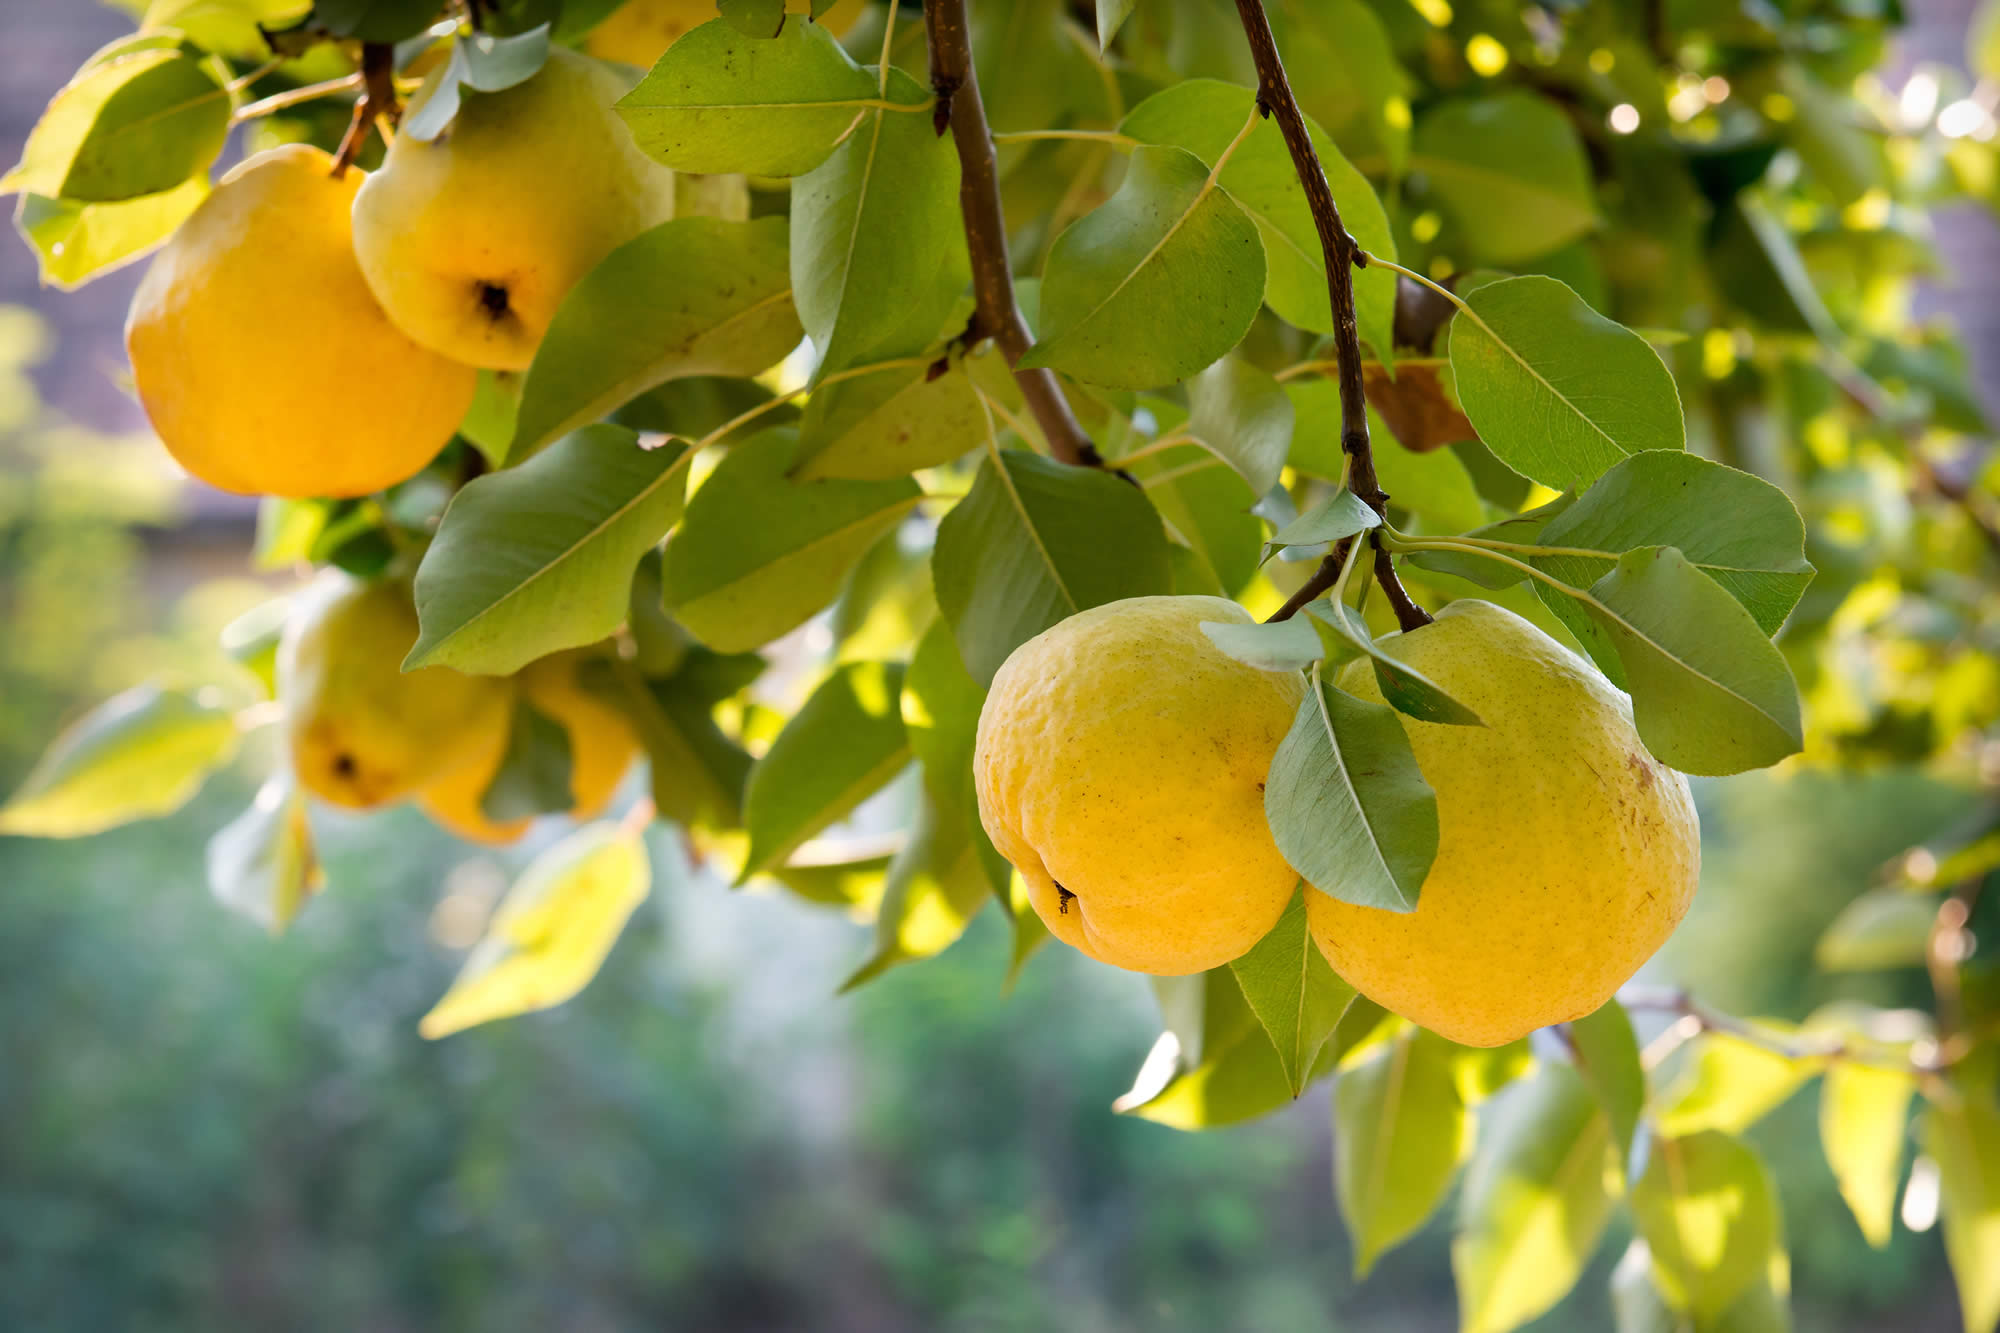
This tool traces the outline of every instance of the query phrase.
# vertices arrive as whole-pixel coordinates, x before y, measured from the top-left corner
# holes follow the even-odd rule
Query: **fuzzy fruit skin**
[[[553,315],[572,287],[615,248],[674,215],[674,173],[642,154],[611,105],[628,89],[628,78],[609,64],[558,47],[540,72],[522,84],[490,95],[463,89],[461,108],[445,130],[428,143],[402,133],[353,201],[354,245],[362,272],[387,314],[407,336],[435,352],[472,366],[515,371],[527,369]],[[410,102],[413,115],[427,102],[445,71],[436,71]]]
[[[595,654],[581,648],[543,658],[524,669],[519,678],[522,693],[533,707],[562,724],[568,734],[571,754],[572,815],[580,820],[594,818],[607,808],[639,752],[638,740],[624,714],[580,683],[578,671]]]
[[[485,815],[481,802],[505,760],[510,735],[504,726],[489,732],[478,756],[423,791],[417,800],[420,810],[436,824],[465,841],[498,847],[515,843],[527,833],[533,822],[530,817],[496,823]]]
[[[277,652],[276,683],[290,759],[302,788],[323,800],[349,809],[371,810],[400,801],[481,760],[498,734],[504,745],[512,704],[512,682],[500,678],[468,676],[440,666],[404,673],[400,665],[417,638],[418,622],[408,585],[394,581],[364,583],[330,572],[315,583],[287,621]]]
[[[982,821],[996,848],[1021,872],[1035,910],[1053,934],[1095,959],[1135,971],[1174,976],[1203,971],[1239,957],[1275,925],[1299,881],[1272,841],[1264,813],[1263,788],[1272,757],[1292,722],[1305,690],[1298,672],[1262,672],[1224,656],[1199,628],[1203,621],[1249,623],[1247,611],[1223,598],[1181,596],[1128,599],[1081,612],[1016,649],[996,674],[977,729],[975,779]]]
[[[630,0],[590,31],[584,47],[593,56],[649,70],[675,41],[694,28],[718,18],[714,0]],[[841,0],[817,20],[837,37],[845,35],[865,10],[865,0]],[[797,14],[786,22],[803,21]],[[804,5],[795,3],[791,8],[802,9]]]
[[[1381,641],[1385,651],[1420,671],[1480,715],[1485,727],[1425,723],[1399,715],[1423,774],[1437,794],[1440,847],[1412,914],[1353,906],[1316,890],[1307,893],[1308,927],[1332,968],[1369,998],[1452,1041],[1486,1048],[1595,1011],[1665,942],[1690,905],[1700,873],[1699,823],[1684,776],[1651,758],[1634,728],[1629,699],[1588,663],[1512,612],[1483,601],[1462,600],[1445,607],[1433,624]],[[1377,703],[1383,699],[1372,670],[1357,662],[1341,672],[1340,687]]]
[[[134,297],[126,328],[127,347],[141,404],[166,448],[188,473],[225,491],[295,497],[365,495],[401,481],[421,470],[451,438],[477,388],[475,372],[417,346],[394,327],[372,294],[354,257],[349,212],[363,173],[353,169],[335,181],[329,155],[308,145],[289,145],[258,154],[231,170],[155,258]]]

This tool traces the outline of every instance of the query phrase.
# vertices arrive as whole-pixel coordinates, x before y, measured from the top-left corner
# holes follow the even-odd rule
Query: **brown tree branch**
[[[1335,544],[1309,579],[1275,612],[1265,622],[1274,623],[1290,619],[1302,608],[1328,591],[1337,580],[1340,569],[1344,566],[1352,538],[1344,538]]]
[[[1302,113],[1290,87],[1262,0],[1235,0],[1258,73],[1258,105],[1263,114],[1274,119],[1281,130],[1314,219],[1327,270],[1342,413],[1342,447],[1349,460],[1348,487],[1380,515],[1385,514],[1387,498],[1376,475],[1369,435],[1353,286],[1353,269],[1364,262],[1356,243],[1344,227]],[[1406,632],[1431,621],[1402,588],[1390,555],[1377,544],[1374,572]],[[1315,581],[1328,572],[1323,567]]]
[[[1055,457],[1071,464],[1101,466],[1103,460],[1074,414],[1052,371],[1017,367],[1033,341],[1014,294],[995,152],[972,61],[966,0],[925,0],[924,14],[932,87],[937,99],[933,121],[938,134],[951,131],[961,166],[961,206],[971,263],[977,308],[963,338],[968,344],[990,336],[999,346]]]
[[[333,175],[340,178],[357,158],[369,131],[380,117],[386,117],[392,126],[400,120],[401,109],[394,83],[394,46],[386,43],[365,43],[362,49],[362,70],[363,92],[355,106],[353,117],[335,155]]]

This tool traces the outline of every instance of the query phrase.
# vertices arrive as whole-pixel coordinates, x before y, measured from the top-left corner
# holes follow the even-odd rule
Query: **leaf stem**
[[[363,87],[363,77],[359,72],[335,79],[282,91],[244,105],[235,112],[232,118],[232,125],[237,125],[290,108],[319,98],[357,89]]]
[[[1821,1041],[1788,1041],[1780,1034],[1708,1006],[1680,987],[1626,986],[1616,997],[1628,1010],[1646,1010],[1675,1014],[1688,1022],[1688,1037],[1705,1032],[1721,1033],[1793,1061],[1835,1060],[1927,1078],[1940,1074],[1956,1060],[1936,1044],[1915,1047],[1907,1058],[1895,1059],[1856,1050],[1840,1037]],[[1669,1047],[1649,1063],[1656,1064],[1674,1049]]]
[[[1383,268],[1409,279],[1446,298],[1460,311],[1477,320],[1476,316],[1466,302],[1446,287],[1426,276],[1396,263],[1364,252],[1364,265]]]
[[[952,133],[961,167],[961,206],[977,305],[963,340],[969,344],[991,336],[1000,347],[1056,458],[1075,465],[1102,466],[1104,461],[1075,416],[1053,371],[1017,367],[1033,341],[1014,293],[994,145],[980,95],[970,47],[967,0],[925,0],[924,14],[932,87],[937,99],[932,118],[937,134]]]
[[[931,363],[929,358],[918,356],[854,366],[826,376],[815,384],[804,384],[757,404],[692,442],[692,450],[697,451],[714,445],[753,420],[806,394],[858,376],[890,370],[926,366]]]
[[[1301,110],[1292,92],[1262,0],[1236,0],[1237,11],[1258,73],[1257,107],[1262,114],[1277,121],[1312,213],[1326,265],[1342,411],[1342,448],[1350,459],[1350,490],[1384,517],[1389,496],[1381,489],[1372,458],[1353,285],[1353,269],[1366,265],[1368,257],[1345,228]],[[1378,538],[1369,538],[1375,549],[1375,573],[1404,631],[1430,623],[1430,616],[1410,598],[1397,576],[1392,555]],[[1328,587],[1338,572],[1328,574]]]
[[[992,139],[997,144],[1058,140],[1099,142],[1127,151],[1138,146],[1139,141],[1132,137],[1112,130],[1068,129],[993,132]]]

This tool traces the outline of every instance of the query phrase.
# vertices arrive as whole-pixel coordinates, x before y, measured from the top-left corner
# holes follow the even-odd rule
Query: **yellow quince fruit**
[[[1352,905],[1315,890],[1307,893],[1308,926],[1331,967],[1370,999],[1455,1042],[1493,1047],[1596,1010],[1662,945],[1689,907],[1700,872],[1699,825],[1685,777],[1651,757],[1636,733],[1629,699],[1590,664],[1512,612],[1483,601],[1463,600],[1448,605],[1432,624],[1381,640],[1382,650],[1423,674],[1479,715],[1485,726],[1449,726],[1398,715],[1421,770],[1436,794],[1440,832],[1437,854],[1410,914]],[[1381,703],[1383,693],[1366,661],[1344,668],[1338,684],[1358,697]]]
[[[429,142],[401,133],[353,201],[354,248],[369,285],[396,326],[426,348],[470,365],[501,370],[526,370],[557,308],[573,286],[615,248],[674,215],[674,173],[642,153],[611,105],[628,90],[628,78],[610,64],[558,47],[541,70],[519,85],[491,94],[461,89],[462,105],[446,128]],[[448,71],[438,69],[411,100],[409,115],[419,114]]]
[[[1203,622],[1249,623],[1250,615],[1234,602],[1212,597],[1164,596],[1124,600],[1080,612],[1016,649],[997,673],[979,720],[974,775],[982,821],[995,846],[1022,874],[1032,905],[1053,934],[1092,957],[1130,970],[1169,975],[1205,971],[1240,956],[1277,923],[1299,880],[1275,847],[1264,813],[1263,790],[1271,760],[1304,697],[1299,673],[1261,671],[1224,656],[1200,629]]]
[[[437,666],[404,673],[401,664],[417,638],[419,625],[408,584],[397,580],[363,582],[329,571],[309,589],[286,623],[277,652],[276,685],[291,762],[303,789],[330,803],[355,810],[375,809],[412,796],[488,756],[494,734],[504,746],[512,708],[512,682],[502,678],[471,676]]]
[[[225,491],[294,497],[363,495],[403,481],[424,467],[450,439],[475,395],[476,372],[416,345],[396,328],[373,296],[354,255],[350,212],[364,174],[355,168],[335,180],[330,155],[309,145],[291,144],[255,155],[229,172],[154,259],[131,305],[125,336],[138,394],[152,426],[176,461],[192,475]]]

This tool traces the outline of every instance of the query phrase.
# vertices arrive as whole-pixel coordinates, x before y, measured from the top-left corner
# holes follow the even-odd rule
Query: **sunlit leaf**
[[[1319,1053],[1355,998],[1355,989],[1335,975],[1307,929],[1303,890],[1295,895],[1279,922],[1250,951],[1230,964],[1247,1001],[1272,1041],[1282,1070],[1295,1097],[1303,1089]]]
[[[238,732],[233,714],[205,695],[149,684],[131,689],[102,704],[61,732],[0,811],[0,833],[42,837],[76,837],[178,810],[235,751]]]
[[[1452,1247],[1453,1270],[1460,1293],[1462,1333],[1505,1333],[1545,1312],[1569,1291],[1593,1256],[1614,1205],[1606,1186],[1607,1156],[1614,1151],[1608,1119],[1597,1097],[1574,1070],[1560,1063],[1546,1065],[1517,1102],[1508,1107],[1492,1143],[1483,1143],[1469,1170],[1461,1198],[1459,1230]]]
[[[449,990],[418,1026],[423,1037],[437,1039],[477,1025],[558,1005],[575,996],[594,978],[634,910],[651,891],[651,866],[641,836],[608,823],[583,827],[533,861],[500,904],[483,938],[476,944]]]
[[[1376,1048],[1361,1062],[1342,1070],[1334,1087],[1335,1193],[1354,1244],[1356,1275],[1365,1275],[1380,1255],[1413,1233],[1438,1207],[1471,1141],[1471,1117],[1459,1097],[1451,1075],[1448,1044],[1408,1028]]]

